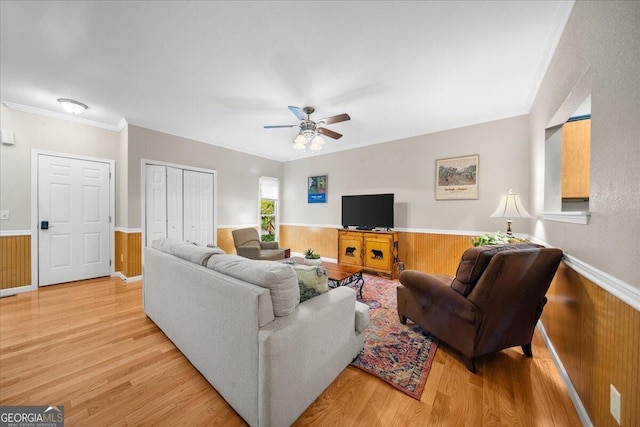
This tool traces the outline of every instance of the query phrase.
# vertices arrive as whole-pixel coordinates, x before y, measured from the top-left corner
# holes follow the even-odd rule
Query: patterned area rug
[[[405,325],[400,324],[396,308],[396,292],[399,282],[388,280],[374,276],[364,275],[365,282],[363,289],[363,299],[369,302],[373,300],[380,303],[380,307],[370,309],[371,324],[365,331],[365,340],[364,349],[351,364],[356,367],[378,377],[409,396],[419,400],[422,394],[427,377],[438,346],[438,339],[425,332],[421,328],[410,321]]]

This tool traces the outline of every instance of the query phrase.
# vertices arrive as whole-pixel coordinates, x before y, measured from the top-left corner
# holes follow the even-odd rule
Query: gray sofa
[[[331,290],[301,303],[296,273],[290,265],[269,261],[250,260],[234,255],[225,255],[222,250],[200,247],[163,238],[144,250],[143,303],[145,313],[166,335],[246,422],[253,426],[290,426],[357,355],[364,346],[363,331],[369,323],[369,307],[356,301],[355,291],[346,287]]]

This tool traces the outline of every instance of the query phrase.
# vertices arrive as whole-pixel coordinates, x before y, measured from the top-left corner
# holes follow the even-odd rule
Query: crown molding
[[[110,124],[91,120],[75,116],[52,111],[30,106],[4,101],[2,103],[8,108],[13,110],[36,114],[47,117],[76,123],[90,126],[116,132],[120,132],[128,124],[124,117],[116,124]]]

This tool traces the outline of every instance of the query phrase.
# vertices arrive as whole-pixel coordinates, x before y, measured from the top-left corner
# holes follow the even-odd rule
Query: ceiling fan
[[[294,149],[305,149],[308,142],[312,151],[316,151],[321,149],[324,142],[319,134],[327,136],[334,139],[339,139],[343,135],[322,126],[326,125],[350,120],[350,116],[345,113],[328,117],[314,121],[310,119],[310,115],[316,110],[312,107],[307,106],[302,109],[295,106],[288,106],[289,110],[300,120],[300,124],[288,125],[270,125],[264,126],[265,129],[276,128],[294,127],[298,126],[300,130],[294,141]]]

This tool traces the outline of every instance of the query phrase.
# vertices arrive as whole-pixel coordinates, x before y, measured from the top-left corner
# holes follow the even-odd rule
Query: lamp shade
[[[509,194],[502,196],[500,203],[498,207],[489,217],[514,218],[532,218],[532,217],[523,206],[518,194],[514,194],[510,189]]]

